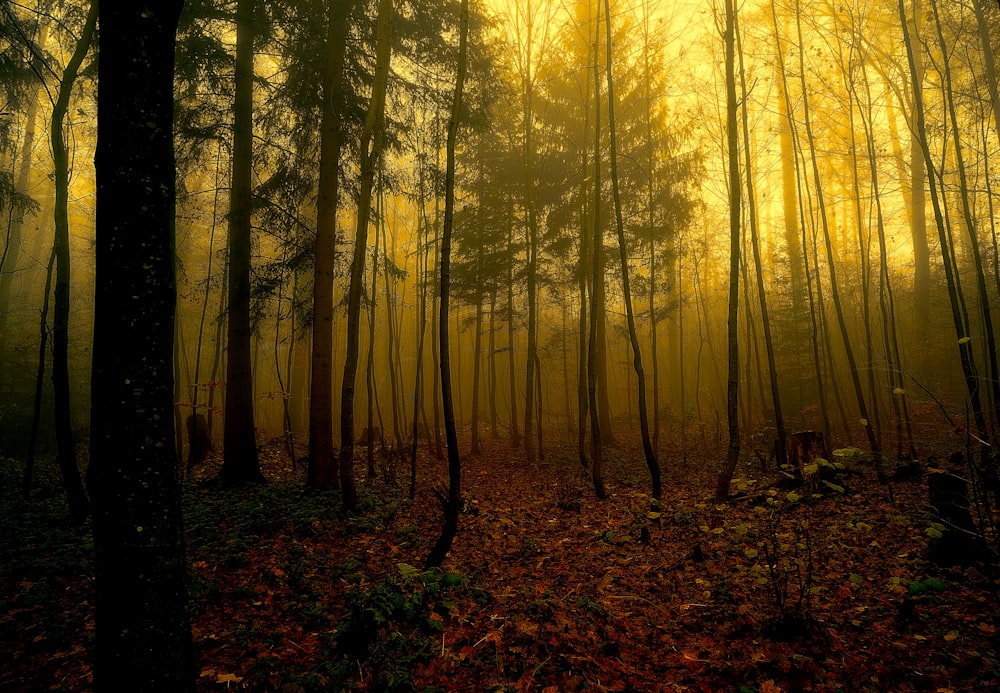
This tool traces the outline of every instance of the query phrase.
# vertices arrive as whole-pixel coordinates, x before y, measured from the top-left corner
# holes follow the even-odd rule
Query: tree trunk
[[[898,10],[903,30],[903,37],[910,69],[915,103],[913,136],[920,146],[926,170],[930,173],[927,178],[932,206],[941,249],[952,316],[957,338],[961,365],[969,396],[974,422],[981,435],[986,435],[986,423],[982,406],[975,357],[967,324],[960,302],[960,280],[951,257],[949,237],[938,194],[933,161],[926,138],[925,121],[922,97],[922,85],[918,78],[917,61],[903,0],[899,0]]]
[[[954,153],[959,180],[959,190],[963,216],[971,250],[978,294],[978,302],[986,344],[985,349],[991,398],[994,405],[994,423],[1000,423],[1000,373],[998,369],[997,346],[993,326],[990,298],[978,237],[977,225],[969,198],[969,185],[965,168],[961,135],[956,111],[949,58],[942,61],[944,82],[942,86],[954,141]],[[930,0],[940,46],[947,56],[947,46],[942,27],[936,0]],[[991,91],[996,92],[996,84]]]
[[[762,329],[768,368],[771,401],[776,431],[776,444],[775,449],[776,463],[779,467],[787,462],[787,438],[781,401],[769,307],[767,302],[759,240],[756,204],[756,197],[751,169],[748,165],[745,173],[747,194],[749,226],[751,234],[751,245]],[[743,64],[742,35],[737,32],[737,39],[739,44],[741,95],[744,104],[748,98],[745,69]],[[741,122],[743,139],[746,152],[750,152],[750,133],[747,109],[743,108]],[[796,268],[793,264],[793,305],[801,304],[801,278],[794,278],[795,271],[801,272],[801,265]],[[784,157],[785,147],[785,133],[782,131],[782,151]],[[792,212],[792,222],[794,228],[794,191],[793,189]],[[786,237],[788,233],[788,219],[786,214]],[[799,282],[797,297],[796,295],[795,281]],[[790,127],[787,137],[790,141]],[[794,189],[794,176],[792,182]]]
[[[71,520],[81,523],[87,515],[88,501],[78,467],[72,424],[68,359],[70,299],[70,257],[68,207],[69,189],[69,153],[64,135],[64,120],[79,69],[89,49],[97,22],[98,8],[96,0],[92,0],[82,32],[74,52],[66,66],[52,112],[50,133],[54,164],[55,202],[54,207],[54,235],[53,250],[56,260],[55,290],[53,312],[53,331],[52,378],[55,402],[55,425],[58,463],[66,489]]]
[[[733,0],[726,0],[725,11],[725,60],[727,104],[727,138],[730,221],[730,255],[727,352],[728,356],[727,413],[729,440],[726,459],[719,475],[715,496],[717,501],[722,502],[728,498],[730,484],[737,465],[741,446],[738,413],[739,378],[738,339],[739,274],[741,243],[741,184],[737,122],[737,103],[735,69],[735,41],[736,9]]]
[[[460,43],[455,92],[447,131],[446,156],[445,200],[441,250],[440,290],[441,302],[439,318],[440,324],[440,349],[441,355],[440,370],[444,418],[447,446],[449,481],[448,494],[444,509],[444,522],[441,534],[427,558],[426,567],[439,567],[447,556],[457,531],[462,502],[461,495],[461,465],[452,395],[449,343],[450,256],[454,209],[455,185],[455,150],[462,105],[462,95],[466,71],[466,62],[469,16],[469,0],[462,0],[460,15]]]
[[[633,358],[633,368],[636,373],[638,405],[642,445],[651,480],[650,519],[658,520],[660,516],[661,487],[660,468],[650,437],[646,398],[646,382],[632,304],[629,270],[617,166],[617,140],[615,110],[615,97],[612,64],[612,41],[610,0],[604,0],[606,41],[606,66],[608,101],[608,115],[610,139],[610,165],[621,273],[628,332]]]
[[[507,315],[508,372],[510,403],[510,429],[511,445],[516,448],[521,444],[521,438],[518,427],[516,382],[515,377],[515,358],[514,325],[515,313],[513,299],[513,252],[512,225],[508,229],[507,250],[507,295],[506,299]]]
[[[405,414],[401,409],[402,401],[399,392],[398,366],[399,352],[396,342],[396,318],[395,299],[392,293],[388,268],[389,262],[388,247],[386,238],[388,234],[383,232],[382,241],[383,259],[386,265],[383,272],[387,325],[387,363],[389,367],[390,384],[392,400],[394,443],[397,448],[402,444],[402,438],[400,424],[405,418]],[[393,255],[395,255],[395,239],[393,245]]]
[[[923,339],[927,338],[927,332],[931,325],[930,302],[931,273],[930,268],[930,252],[927,235],[925,188],[927,184],[927,163],[922,151],[920,140],[924,135],[915,131],[917,127],[917,112],[923,112],[922,89],[924,78],[924,66],[922,56],[919,52],[909,51],[911,76],[914,87],[911,94],[910,181],[912,215],[911,220],[911,240],[913,248],[914,269],[913,282],[913,297],[918,335]],[[912,24],[901,14],[905,36],[919,33],[919,26],[923,13],[920,0],[913,0]]]
[[[413,397],[414,405],[411,432],[410,455],[410,474],[409,497],[413,501],[416,491],[416,462],[420,432],[420,417],[423,412],[423,364],[427,317],[426,312],[428,276],[427,263],[429,252],[427,245],[430,241],[429,227],[425,210],[424,170],[421,166],[419,173],[418,207],[420,211],[417,232],[417,277],[419,290],[417,324],[418,328]],[[426,414],[423,418],[426,431]]]
[[[55,254],[54,249],[50,254],[46,275],[39,327],[39,345],[31,425],[28,440],[28,445],[22,482],[22,494],[25,499],[29,498],[34,484],[33,479],[35,460],[36,447],[40,425],[44,384],[44,376],[47,351],[47,342],[50,330],[47,323]]]
[[[597,396],[598,378],[598,353],[599,315],[603,310],[603,304],[599,304],[598,287],[603,285],[603,263],[600,250],[603,244],[600,230],[601,198],[600,111],[600,70],[598,49],[601,36],[601,23],[599,12],[595,24],[596,24],[593,67],[595,90],[594,177],[594,216],[591,239],[592,255],[592,283],[587,358],[588,403],[591,427],[591,441],[592,481],[596,496],[603,501],[608,496],[603,481],[602,426]]]
[[[313,291],[313,318],[309,416],[309,458],[306,483],[310,486],[324,488],[340,488],[340,480],[333,444],[333,361],[334,339],[334,285],[336,246],[336,219],[339,188],[339,162],[343,140],[340,109],[343,100],[344,68],[349,15],[354,2],[327,1],[327,49],[323,75],[323,103],[320,130],[320,153]]]
[[[96,275],[90,465],[87,478],[92,499],[95,555],[95,634],[94,687],[97,692],[131,690],[169,693],[193,691],[195,682],[188,609],[185,553],[180,491],[173,439],[171,362],[175,305],[174,228],[175,174],[172,139],[174,38],[182,2],[175,1],[146,4],[105,0],[101,2],[97,149],[95,156],[97,190]]]
[[[214,243],[218,217],[219,195],[220,190],[219,179],[222,146],[220,141],[217,149],[214,181],[215,189],[213,196],[212,221],[209,237],[209,244],[204,296],[202,303],[196,344],[194,376],[192,386],[191,417],[199,416],[198,403],[201,386],[200,381],[200,372],[205,326],[212,285],[212,276],[214,257]],[[196,455],[198,451],[193,440],[189,439],[189,452],[185,470],[189,475],[194,467],[201,463],[204,458]]]
[[[885,483],[886,479],[882,465],[882,453],[881,444],[873,428],[861,383],[859,371],[851,342],[841,299],[830,230],[817,160],[804,70],[800,75],[803,97],[803,117],[807,140],[811,156],[813,177],[826,251],[832,299],[849,367],[850,374],[860,416],[860,422],[867,436],[873,459],[873,465],[880,481]],[[805,65],[803,41],[800,15],[797,11],[796,17],[799,40],[800,64]]]
[[[381,155],[383,136],[383,122],[389,71],[394,10],[392,0],[379,0],[375,73],[369,107],[361,137],[360,188],[359,204],[347,306],[347,347],[341,396],[341,444],[339,461],[344,506],[353,512],[358,502],[353,473],[354,447],[354,392],[359,353],[360,307],[375,167]]]
[[[233,148],[229,232],[229,291],[225,414],[223,449],[224,460],[219,477],[227,484],[263,483],[257,451],[254,414],[251,344],[250,297],[251,260],[252,168],[253,51],[255,0],[238,0],[236,21],[237,35],[234,102]]]
[[[533,144],[533,79],[531,70],[533,53],[533,15],[529,0],[524,38],[526,42],[526,61],[522,76],[524,173],[524,202],[526,222],[527,250],[527,297],[528,303],[527,326],[527,349],[526,354],[524,436],[526,459],[529,465],[535,462],[536,450],[533,435],[535,368],[537,345],[537,261],[538,247],[536,213],[534,197]]]

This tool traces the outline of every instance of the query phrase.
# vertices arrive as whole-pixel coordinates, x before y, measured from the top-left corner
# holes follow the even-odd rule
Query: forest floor
[[[745,498],[717,508],[711,500],[716,462],[691,458],[684,464],[664,457],[664,508],[659,524],[648,521],[648,481],[640,450],[611,449],[605,463],[609,499],[597,501],[570,445],[550,447],[544,461],[528,467],[521,452],[490,441],[481,457],[463,459],[465,508],[453,548],[442,570],[423,571],[423,563],[440,529],[441,507],[432,487],[445,477],[445,463],[420,450],[416,501],[407,500],[408,463],[398,462],[396,486],[381,479],[360,485],[362,505],[354,515],[342,512],[337,492],[307,491],[278,442],[262,448],[266,486],[225,491],[210,482],[219,462],[213,459],[184,487],[194,645],[199,691],[247,690],[292,693],[351,690],[565,691],[1000,691],[997,582],[988,565],[941,568],[925,559],[931,519],[923,479],[881,487],[862,466],[813,497],[808,489],[768,488],[777,475],[746,466],[738,471]],[[93,645],[93,578],[89,525],[70,528],[55,477],[44,479],[36,498],[26,502],[18,494],[21,463],[0,459],[0,691],[85,691],[91,688],[90,658]]]

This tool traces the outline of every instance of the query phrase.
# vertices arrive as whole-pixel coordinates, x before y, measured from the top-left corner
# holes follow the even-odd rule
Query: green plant
[[[405,687],[410,680],[413,664],[428,660],[434,650],[433,637],[444,629],[444,619],[454,608],[453,597],[468,588],[468,579],[460,573],[434,569],[423,571],[401,562],[397,565],[398,575],[384,579],[369,590],[352,589],[347,596],[347,613],[337,627],[335,636],[337,660],[343,665],[343,675],[366,669],[371,678],[370,685],[382,690],[392,690]]]

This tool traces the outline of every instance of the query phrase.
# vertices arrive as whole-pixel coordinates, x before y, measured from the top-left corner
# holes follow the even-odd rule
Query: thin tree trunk
[[[462,93],[465,79],[469,16],[469,0],[462,0],[459,27],[460,41],[456,84],[450,119],[448,123],[446,150],[445,207],[442,235],[440,283],[441,304],[439,317],[440,325],[440,346],[441,356],[440,369],[445,428],[447,444],[449,481],[448,494],[444,509],[444,522],[441,534],[426,561],[426,567],[439,567],[447,556],[457,531],[462,502],[461,493],[461,463],[457,437],[457,429],[452,399],[449,346],[450,257],[454,207],[455,183],[455,150],[462,104]]]
[[[898,8],[912,81],[915,105],[913,135],[921,150],[925,167],[928,172],[927,181],[942,254],[950,305],[958,344],[960,361],[969,396],[974,421],[981,435],[985,437],[987,428],[982,406],[975,357],[967,324],[960,303],[960,280],[950,254],[950,244],[938,194],[934,164],[926,138],[925,119],[922,97],[922,84],[918,79],[917,60],[909,28],[904,1],[899,0]]]
[[[770,313],[767,301],[760,250],[755,192],[751,170],[747,165],[746,177],[748,212],[752,251],[761,323],[764,338],[769,378],[771,402],[773,408],[776,433],[776,463],[779,467],[787,463],[787,438],[781,401],[773,338],[770,322]],[[743,102],[746,103],[748,96],[745,71],[743,63],[742,35],[739,31],[737,18],[736,37],[739,44],[741,93]],[[750,135],[747,108],[742,109],[742,133],[746,151],[750,152]],[[796,298],[793,288],[793,301],[801,302],[801,284]],[[785,151],[783,139],[781,151]],[[794,225],[794,210],[791,218]],[[790,140],[790,128],[788,135]]]
[[[53,333],[52,377],[55,403],[55,424],[58,463],[66,490],[70,516],[74,522],[82,522],[88,514],[88,501],[78,467],[72,423],[70,385],[68,361],[70,300],[70,257],[68,207],[69,189],[69,153],[65,139],[64,121],[78,71],[88,51],[96,28],[98,13],[98,1],[92,0],[78,44],[65,68],[51,116],[51,145],[53,154],[55,191],[53,251],[55,255],[55,287],[53,311]]]
[[[379,0],[375,74],[369,107],[361,137],[360,194],[347,307],[347,347],[341,396],[341,444],[339,461],[344,507],[352,511],[357,507],[358,500],[353,473],[354,449],[354,408],[356,375],[359,356],[360,308],[375,167],[381,155],[383,138],[383,123],[390,62],[394,7],[393,0]]]
[[[515,358],[514,325],[515,314],[513,299],[513,251],[512,226],[509,226],[507,244],[507,332],[508,354],[508,373],[510,404],[510,427],[511,445],[516,448],[521,444],[521,438],[518,427],[516,383],[515,376]]]
[[[602,500],[607,499],[607,492],[603,483],[601,423],[597,396],[598,378],[597,368],[598,354],[599,313],[603,311],[603,305],[599,303],[598,287],[603,285],[603,262],[601,258],[601,249],[602,243],[600,229],[601,199],[602,188],[601,184],[600,127],[600,70],[598,49],[601,35],[599,12],[596,21],[596,36],[594,46],[594,60],[593,64],[595,92],[594,177],[594,216],[592,240],[592,286],[589,325],[587,374],[588,390],[588,402],[591,424],[591,439],[592,481],[596,496]]]
[[[217,148],[215,174],[214,178],[215,188],[213,195],[212,222],[209,237],[209,244],[205,285],[205,291],[200,314],[196,345],[194,373],[193,382],[191,386],[192,392],[191,416],[198,416],[199,396],[201,387],[200,378],[204,333],[212,284],[212,274],[214,259],[214,244],[217,225],[219,197],[220,193],[219,176],[221,165],[221,152],[222,146],[220,141]],[[189,451],[186,469],[188,475],[196,463],[196,447],[193,440],[189,440]]]
[[[859,372],[849,334],[839,291],[835,260],[819,171],[813,134],[805,74],[803,69],[800,74],[803,98],[803,119],[811,157],[813,176],[826,250],[832,298],[854,389],[861,422],[867,436],[873,459],[873,465],[880,482],[887,483],[882,463],[882,448],[872,424],[861,384]],[[799,41],[799,50],[800,64],[805,66],[804,48],[801,27],[801,14],[797,11],[796,18]]]
[[[810,341],[812,349],[812,359],[824,441],[830,441],[830,429],[828,407],[826,400],[820,353],[820,337],[817,316],[816,297],[813,290],[808,250],[806,224],[805,197],[808,191],[800,190],[797,197],[798,203],[799,227],[802,240],[797,244],[802,254],[806,296],[808,300],[810,327]],[[781,92],[786,105],[791,100],[784,54],[780,40],[776,43],[781,83]],[[796,182],[800,177],[800,149],[797,143],[797,137],[790,109],[785,114],[793,146],[792,153]],[[774,0],[771,0],[770,7],[773,23],[777,27],[777,14]]]
[[[481,294],[476,303],[476,309],[473,366],[472,387],[471,449],[469,455],[476,456],[481,454],[479,423],[479,414],[482,338],[483,310]],[[483,269],[482,262],[482,241],[480,237],[477,254],[477,264],[481,273]]]
[[[387,329],[387,362],[389,370],[392,405],[394,443],[397,448],[401,445],[402,441],[400,422],[405,420],[405,414],[401,408],[402,401],[399,393],[398,370],[398,363],[399,355],[396,341],[396,328],[395,303],[391,288],[388,267],[390,262],[387,245],[387,233],[382,233],[382,244],[383,260],[385,264],[383,274]],[[394,234],[393,255],[395,255],[395,236]],[[379,223],[386,223],[382,218]],[[384,194],[381,188],[379,194]]]
[[[489,355],[489,403],[491,434],[492,439],[496,441],[499,437],[497,405],[496,401],[498,384],[496,361],[496,329],[495,320],[497,300],[497,291],[495,286],[492,286],[490,294],[489,333],[488,345]]]
[[[381,206],[382,197],[380,189],[376,194],[375,234],[372,252],[372,277],[370,287],[367,316],[368,320],[368,339],[366,363],[366,408],[367,446],[366,450],[367,466],[367,481],[371,484],[375,479],[376,474],[375,457],[375,444],[374,409],[377,395],[374,371],[375,331],[377,304],[375,299],[377,291],[378,269],[378,257],[382,220],[384,211]],[[380,439],[384,432],[380,425]]]
[[[943,61],[944,81],[942,85],[943,93],[954,141],[954,153],[960,186],[959,190],[963,215],[973,259],[982,325],[982,329],[985,334],[988,375],[987,379],[991,386],[989,393],[996,408],[993,413],[995,422],[1000,422],[1000,370],[998,370],[997,347],[993,326],[989,292],[978,237],[976,221],[969,200],[969,186],[965,169],[961,136],[954,100],[950,63],[946,56]],[[944,55],[947,56],[947,45],[944,36],[936,0],[930,0],[940,45]],[[995,83],[990,93],[995,95],[996,87]]]
[[[727,412],[729,439],[726,459],[719,475],[715,496],[717,501],[722,502],[728,498],[730,484],[737,466],[741,446],[738,413],[739,380],[738,337],[739,276],[741,241],[741,197],[739,140],[737,124],[737,103],[735,68],[735,41],[736,11],[734,0],[726,0],[725,11],[725,60],[727,107],[727,138],[730,223],[730,260],[728,314],[728,351]]]
[[[22,479],[22,494],[25,499],[29,498],[32,491],[36,449],[41,417],[42,401],[44,389],[44,378],[49,330],[47,321],[48,317],[49,299],[51,293],[53,272],[56,254],[53,248],[47,266],[42,308],[41,309],[39,328],[39,344],[31,427],[29,434],[24,473]]]
[[[604,0],[606,43],[606,68],[608,99],[608,116],[610,139],[610,167],[624,299],[629,339],[632,348],[633,366],[636,376],[641,438],[645,459],[651,477],[651,492],[649,518],[658,520],[660,516],[661,487],[660,468],[650,437],[646,397],[646,384],[641,352],[633,311],[627,251],[617,166],[617,143],[614,83],[612,65],[612,41],[610,0]]]
[[[525,401],[524,436],[526,459],[529,465],[535,462],[536,454],[533,432],[535,369],[537,346],[537,261],[538,247],[536,214],[534,197],[533,144],[533,79],[531,71],[532,64],[533,14],[528,0],[527,21],[525,36],[527,57],[522,77],[523,123],[523,141],[525,168],[524,175],[524,198],[527,244],[527,299],[528,303],[527,326],[527,344],[525,378]]]
[[[417,232],[417,267],[416,276],[419,288],[417,324],[418,328],[413,397],[413,411],[410,448],[410,474],[409,497],[413,501],[416,491],[416,461],[418,449],[420,416],[423,410],[422,405],[424,384],[423,373],[424,348],[426,331],[427,261],[429,236],[424,204],[424,172],[422,166],[419,172],[419,201],[420,215]],[[424,424],[426,433],[426,415],[424,415]]]

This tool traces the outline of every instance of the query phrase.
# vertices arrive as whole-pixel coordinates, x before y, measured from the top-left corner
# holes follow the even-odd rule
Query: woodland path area
[[[184,491],[195,655],[199,691],[245,690],[290,693],[347,690],[566,691],[1000,691],[996,585],[985,566],[940,568],[925,559],[930,519],[923,479],[893,484],[894,501],[868,470],[845,479],[842,492],[818,497],[765,487],[773,478],[756,467],[738,470],[751,489],[746,499],[716,508],[711,502],[715,466],[709,460],[667,461],[662,522],[648,525],[645,471],[640,450],[611,450],[605,467],[610,500],[599,502],[587,486],[572,449],[550,448],[544,461],[528,468],[519,452],[492,442],[481,457],[465,460],[465,509],[456,541],[443,570],[423,572],[421,566],[439,530],[441,511],[431,480],[445,474],[445,464],[421,452],[417,501],[406,501],[405,469],[396,469],[400,487],[379,480],[363,486],[360,512],[344,516],[337,492],[307,492],[277,443],[261,451],[268,485],[238,490],[221,490],[209,482],[220,461],[211,459]],[[0,460],[0,691],[89,691],[94,612],[90,526],[68,529],[55,475],[29,503],[17,495],[20,462]]]

